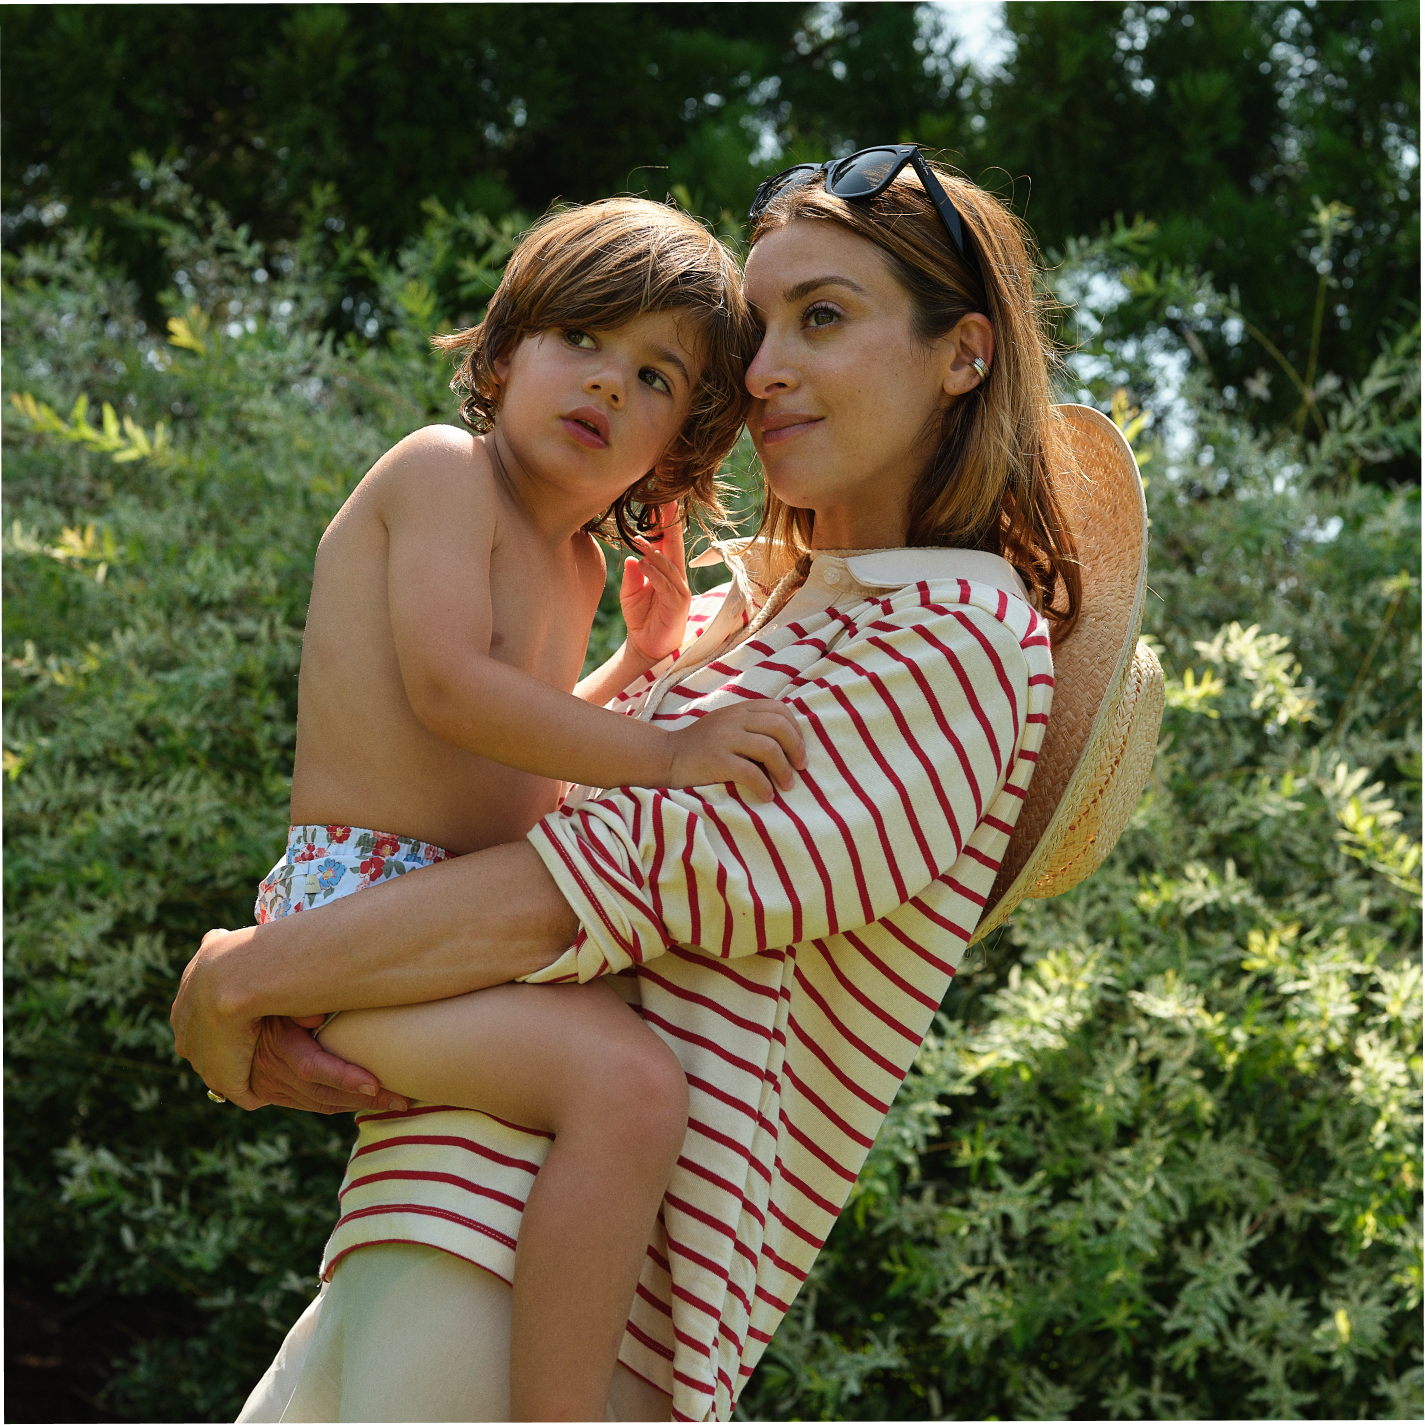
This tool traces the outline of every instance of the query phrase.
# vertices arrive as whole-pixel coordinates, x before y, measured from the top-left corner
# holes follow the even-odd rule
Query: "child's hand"
[[[651,666],[680,648],[684,637],[691,596],[684,570],[683,530],[675,502],[660,508],[661,532],[652,539],[637,538],[642,557],[625,559],[620,599],[629,645]]]
[[[774,782],[784,791],[793,787],[793,772],[806,766],[805,746],[794,713],[784,704],[767,698],[708,712],[693,725],[670,734],[675,741],[667,785],[675,788],[735,782],[763,802],[775,798]]]

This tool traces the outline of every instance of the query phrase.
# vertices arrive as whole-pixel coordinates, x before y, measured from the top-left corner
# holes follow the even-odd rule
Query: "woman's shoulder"
[[[845,560],[845,574],[854,589],[887,615],[929,624],[944,621],[963,626],[969,624],[1000,624],[1015,640],[1048,646],[1047,626],[1041,613],[1035,608],[1017,571],[1001,557],[974,550],[905,548],[850,555]],[[827,576],[834,578],[837,571],[832,567]]]

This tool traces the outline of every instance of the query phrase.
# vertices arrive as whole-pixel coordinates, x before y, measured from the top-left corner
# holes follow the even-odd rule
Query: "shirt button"
[[[826,572],[824,577],[827,584],[835,586],[840,583],[842,577],[839,571],[832,569]]]

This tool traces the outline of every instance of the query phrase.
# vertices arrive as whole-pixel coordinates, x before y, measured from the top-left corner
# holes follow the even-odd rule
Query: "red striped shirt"
[[[1042,740],[1054,678],[1044,620],[1019,596],[1007,564],[999,586],[956,575],[957,551],[919,550],[817,558],[803,588],[750,639],[742,637],[771,578],[734,567],[734,585],[694,601],[695,642],[615,700],[618,709],[674,729],[736,699],[782,698],[801,713],[810,761],[791,791],[754,805],[728,787],[607,791],[543,819],[529,838],[582,922],[581,935],[560,960],[530,980],[563,982],[626,969],[637,976],[645,1021],[673,1047],[689,1079],[692,1124],[646,1260],[620,1360],[673,1397],[675,1419],[724,1419],[810,1269],[944,994],[994,881]],[[415,1136],[402,1115],[366,1115],[326,1265],[368,1240],[424,1240],[510,1278],[522,1200],[549,1141],[483,1115],[444,1110],[423,1117]],[[479,1142],[484,1151],[436,1145],[440,1138]]]

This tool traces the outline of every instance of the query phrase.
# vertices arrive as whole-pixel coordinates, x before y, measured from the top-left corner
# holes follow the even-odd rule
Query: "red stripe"
[[[764,1071],[749,1061],[732,1054],[710,1039],[679,1026],[657,1014],[645,1006],[643,1012],[644,1022],[656,1025],[669,1034],[688,1043],[704,1048],[732,1066],[761,1081]]]
[[[923,1036],[908,1029],[893,1015],[875,1003],[874,999],[859,988],[836,962],[836,958],[824,951],[822,961],[830,971],[847,994],[866,1010],[898,1034],[918,1047]],[[886,1060],[880,1059],[881,1063],[902,1078],[904,1071],[898,1070]],[[859,1039],[855,1041],[865,1054],[872,1055],[873,1051]],[[850,1039],[849,1031],[837,1019],[837,1028]]]
[[[810,1137],[797,1127],[783,1110],[781,1117],[781,1121],[789,1136],[820,1162],[836,1176],[839,1177],[849,1185],[854,1183],[857,1175],[838,1164],[832,1156],[812,1141]]]
[[[797,1237],[803,1240],[819,1253],[825,1239],[814,1235],[788,1216],[773,1202],[769,1202],[768,1207],[769,1213],[774,1216],[784,1227]]]
[[[949,743],[957,758],[974,803],[976,821],[984,812],[978,777],[963,743],[953,729],[932,691],[923,669],[912,659],[888,642],[882,641],[881,646],[886,653],[907,669],[931,712],[942,737]],[[963,844],[963,837],[958,824],[952,818],[951,827],[958,853]],[[897,631],[893,625],[889,625],[892,631]]]
[[[735,785],[731,789],[733,797],[742,807],[751,825],[758,835],[776,872],[792,914],[789,943],[798,943],[803,937],[801,925],[802,915],[801,901],[787,868],[774,840],[768,832],[764,820]],[[763,934],[759,926],[758,943],[763,943]]]
[[[694,1132],[747,1160],[751,1160],[751,1150],[749,1145],[734,1138],[697,1119],[690,1117],[687,1126],[688,1132]],[[680,1157],[679,1162],[685,1161]]]
[[[754,919],[754,942],[760,948],[766,946],[765,913],[763,903],[757,887],[757,879],[753,875],[739,847],[736,839],[718,814],[712,801],[699,795],[697,799],[706,817],[719,831],[723,848],[742,869],[744,886],[751,903]],[[731,954],[733,931],[732,908],[729,902],[722,951],[724,958]],[[719,893],[724,894],[726,858],[719,856]]]
[[[956,612],[954,617],[979,643],[994,667],[1000,686],[1009,702],[1014,730],[1014,740],[1017,740],[1019,723],[1019,707],[1016,695],[998,652],[976,620],[961,612]]]
[[[847,932],[845,939],[857,949],[884,977],[892,982],[901,992],[933,1010],[939,1009],[939,1001],[930,997],[891,970],[863,941],[853,934]]]
[[[679,1157],[677,1166],[691,1175],[702,1179],[734,1199],[742,1201],[746,1188],[720,1176],[704,1165],[684,1155]],[[749,1165],[754,1165],[749,1154]]]
[[[868,1151],[873,1145],[874,1139],[856,1130],[842,1117],[837,1113],[802,1079],[795,1072],[790,1063],[784,1065],[784,1077],[832,1123],[847,1137]]]
[[[396,1137],[382,1139],[357,1148],[351,1155],[351,1162],[370,1153],[401,1146],[436,1146],[460,1148],[505,1166],[515,1168],[533,1175],[538,1172],[539,1164],[500,1153],[472,1140],[451,1135],[401,1135]]]
[[[893,920],[889,918],[879,923],[882,928],[905,947],[938,972],[948,976],[954,974],[954,965],[932,954],[927,948],[916,941]]]
[[[699,1005],[714,1013],[727,1022],[748,1033],[767,1039],[771,1036],[770,1028],[735,1014],[709,996],[680,986],[668,980],[645,965],[639,978],[648,980],[679,1000]]]
[[[636,1289],[636,1295],[671,1320],[672,1316],[672,1309],[670,1305],[654,1295],[640,1282]]]
[[[775,989],[758,983],[748,978],[745,966],[738,962],[729,963],[673,945],[668,953],[700,971],[712,972],[730,979],[740,990],[775,1000],[779,997]],[[780,950],[759,952],[758,958],[783,958]],[[755,957],[743,957],[745,961]]]
[[[843,1087],[875,1109],[883,1116],[889,1111],[890,1101],[878,1099],[842,1071],[833,1061],[815,1037],[805,1033],[794,1017],[789,1016],[789,1022],[797,1036],[798,1043],[812,1053]],[[821,1003],[813,993],[812,997],[816,1002]]]
[[[433,1217],[454,1223],[498,1242],[512,1250],[517,1246],[514,1239],[481,1222],[444,1209],[422,1204],[394,1203],[353,1210],[340,1218],[332,1236],[351,1223],[368,1217],[404,1213]]]
[[[618,933],[604,909],[601,900],[593,893],[581,872],[580,866],[565,848],[562,840],[554,835],[547,822],[543,820],[536,824],[536,829],[553,849],[579,887],[588,906],[603,924],[611,940],[625,950],[631,959],[637,961],[640,957],[635,954],[632,944]]]
[[[807,1184],[788,1170],[780,1155],[777,1159],[777,1168],[782,1179],[793,1187],[811,1203],[833,1218],[839,1216],[839,1208],[820,1196]]]
[[[735,1229],[722,1222],[711,1214],[669,1191],[665,1196],[665,1203],[731,1240],[735,1240]]]
[[[967,704],[979,723],[987,745],[994,760],[997,780],[1003,773],[1003,759],[994,728],[980,701],[974,681],[951,646],[943,642],[925,626],[917,626],[915,630],[923,639],[941,652],[955,674]]]
[[[952,829],[958,852],[959,840],[958,825],[950,799],[932,762],[926,755],[910,728],[897,699],[891,695],[883,678],[872,669],[859,667],[838,654],[832,654],[832,661],[861,673],[879,697],[900,733],[902,742],[914,755],[920,763],[945,819]],[[856,718],[864,741],[901,797],[907,818],[912,826],[928,869],[933,876],[941,869],[934,861],[922,835],[916,811],[903,783],[883,757],[875,739],[871,737],[861,720]],[[868,641],[874,646],[885,650],[885,640],[873,638]]]
[[[521,1198],[486,1187],[453,1174],[424,1170],[389,1170],[366,1175],[344,1184],[338,1193],[339,1201],[352,1191],[376,1182],[387,1181],[423,1181],[440,1182],[457,1187],[474,1195],[484,1196],[522,1213],[526,1204]]]
[[[661,1356],[671,1362],[675,1353],[672,1350],[656,1341],[630,1320],[626,1325],[626,1332],[648,1349]]]
[[[712,1097],[756,1121],[758,1117],[757,1111],[753,1106],[706,1080],[685,1071],[689,1089],[695,1089]]]
[[[763,1250],[764,1258],[771,1261],[778,1269],[795,1278],[799,1284],[805,1281],[808,1271],[799,1268],[778,1255],[768,1246],[764,1243]]]

